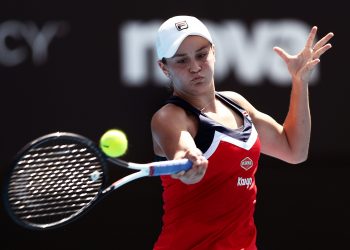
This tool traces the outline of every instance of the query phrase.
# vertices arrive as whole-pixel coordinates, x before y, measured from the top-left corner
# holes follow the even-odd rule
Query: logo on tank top
[[[252,161],[249,157],[245,157],[241,162],[240,165],[243,169],[247,171],[248,170],[253,166],[253,159]]]
[[[247,190],[253,183],[253,179],[250,177],[248,178],[238,177],[237,181],[237,185],[238,187],[242,186],[246,186]]]

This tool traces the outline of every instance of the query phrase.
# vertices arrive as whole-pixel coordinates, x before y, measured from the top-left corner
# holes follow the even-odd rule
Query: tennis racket
[[[64,132],[58,132],[45,135],[27,144],[17,155],[5,178],[4,196],[6,209],[13,220],[18,224],[28,229],[48,229],[60,227],[76,219],[85,213],[95,204],[114,190],[136,179],[147,176],[156,176],[173,174],[191,168],[192,164],[188,159],[164,161],[140,164],[127,162],[117,158],[109,158],[96,146],[94,142],[83,136],[77,134]],[[136,170],[107,186],[107,162],[129,169]]]

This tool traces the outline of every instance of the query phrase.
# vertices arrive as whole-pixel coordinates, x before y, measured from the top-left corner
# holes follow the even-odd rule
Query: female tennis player
[[[307,159],[310,137],[311,124],[308,93],[308,85],[311,72],[320,61],[320,56],[332,47],[328,42],[334,36],[331,32],[315,43],[317,27],[312,27],[304,47],[297,55],[291,55],[278,46],[273,49],[286,64],[292,79],[292,85],[288,113],[282,125],[270,116],[261,112],[251,105],[249,101],[239,94],[231,91],[216,92],[214,79],[215,49],[212,38],[206,26],[197,18],[190,16],[175,16],[165,21],[160,27],[157,34],[156,46],[159,67],[171,82],[172,94],[164,105],[153,116],[151,125],[155,155],[160,159],[172,159],[189,158],[194,164],[190,170],[169,176],[162,176],[164,210],[162,231],[154,246],[155,250],[179,249],[184,250],[225,250],[256,250],[256,228],[253,218],[257,192],[255,179],[260,153],[268,155],[293,164],[301,163]]]

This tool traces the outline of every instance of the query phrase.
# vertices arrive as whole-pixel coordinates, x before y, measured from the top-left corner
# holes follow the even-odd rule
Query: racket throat
[[[148,173],[147,173],[143,171],[139,171],[124,177],[118,180],[113,183],[108,187],[102,191],[102,194],[107,194],[107,193],[116,189],[123,185],[136,179],[142,178],[143,177],[148,176]]]

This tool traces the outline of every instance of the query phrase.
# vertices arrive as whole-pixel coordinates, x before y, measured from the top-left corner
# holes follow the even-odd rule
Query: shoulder
[[[236,92],[230,91],[221,91],[217,93],[219,93],[224,96],[230,99],[234,102],[238,104],[240,106],[250,114],[250,116],[253,116],[257,111],[249,101],[244,97],[240,94]]]
[[[230,91],[219,91],[218,93],[230,99],[236,103],[244,108],[248,102],[243,96],[236,92]]]
[[[154,113],[151,120],[151,126],[153,127],[157,125],[167,125],[171,124],[176,121],[176,123],[178,123],[187,119],[187,115],[184,109],[180,107],[173,104],[166,104]]]

